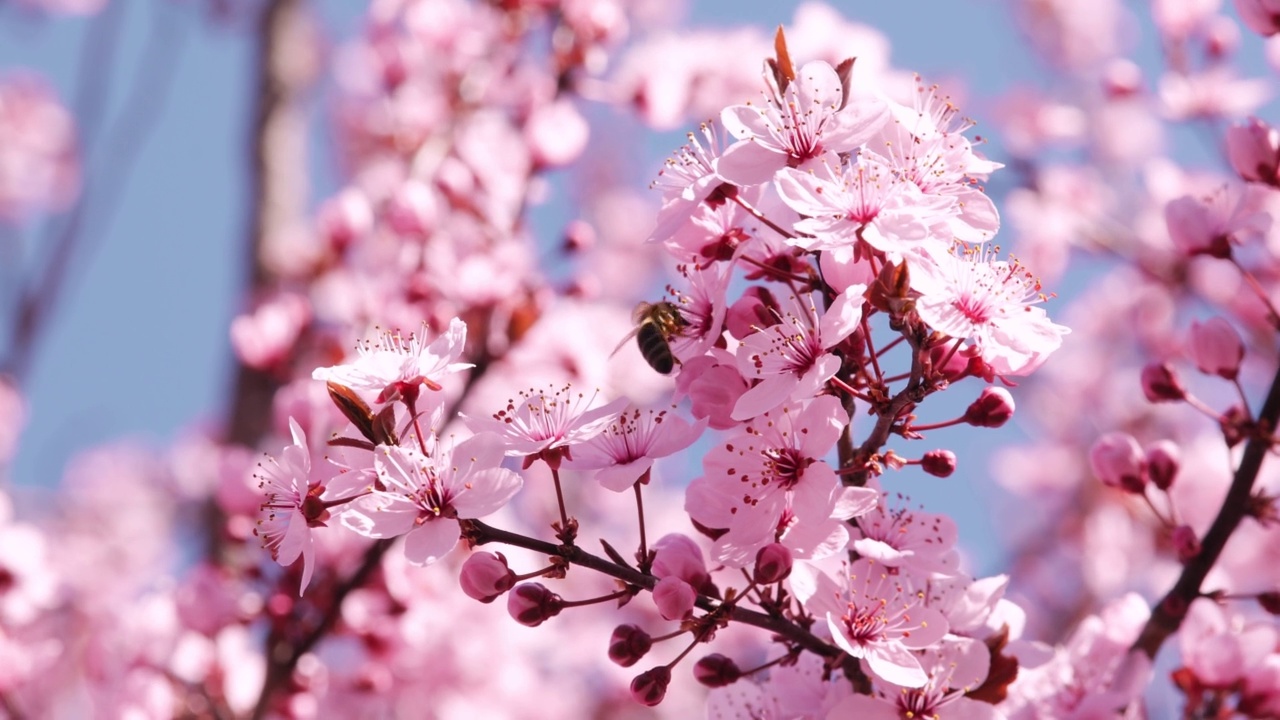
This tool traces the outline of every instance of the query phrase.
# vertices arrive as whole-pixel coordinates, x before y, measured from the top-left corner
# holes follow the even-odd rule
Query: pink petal
[[[456,521],[448,519],[435,519],[424,523],[405,537],[405,557],[412,565],[424,566],[436,562],[455,547],[460,537],[460,528]]]
[[[715,164],[716,173],[727,182],[743,187],[757,185],[767,182],[773,178],[775,173],[786,166],[788,156],[784,153],[770,149],[752,140],[742,140],[727,148]]]
[[[924,687],[928,680],[928,676],[922,668],[916,656],[902,646],[892,643],[871,646],[865,657],[872,672],[883,680],[903,687],[912,688]]]

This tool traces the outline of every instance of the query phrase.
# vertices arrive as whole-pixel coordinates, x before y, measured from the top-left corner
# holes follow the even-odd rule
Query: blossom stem
[[[573,536],[570,530],[570,525],[560,479],[558,469],[555,465],[548,463],[553,479],[553,483],[555,488],[560,518],[560,526],[559,531],[560,539],[567,544],[572,544]]]
[[[873,346],[872,334],[869,325],[867,316],[865,313],[860,321],[865,339],[867,344],[867,355],[874,372],[877,382],[884,383],[884,375],[878,363],[878,352]]]
[[[423,455],[426,456],[430,454],[426,446],[424,436],[420,424],[419,415],[416,410],[416,399],[410,398],[405,398],[404,402],[412,420],[414,431],[418,441],[419,447]]]
[[[914,432],[940,429],[953,426],[964,423],[964,417],[954,419],[931,424],[911,425],[909,429]]]
[[[1272,435],[1280,415],[1280,368],[1278,368],[1258,418],[1256,430],[1249,438],[1227,494],[1212,524],[1201,540],[1201,551],[1185,565],[1181,574],[1171,589],[1154,607],[1150,617],[1133,646],[1153,659],[1166,639],[1178,630],[1192,601],[1201,595],[1201,586],[1218,559],[1231,536],[1248,513],[1252,489],[1272,442]]]
[[[1240,265],[1238,260],[1233,253],[1229,259],[1240,271],[1245,281],[1250,287],[1254,293],[1267,309],[1269,314],[1268,318],[1272,326],[1280,329],[1280,314],[1271,302],[1267,293],[1261,286],[1251,272]]]
[[[742,255],[737,258],[738,260],[749,264],[780,280],[790,281],[808,282],[810,278],[793,273],[785,271],[780,268],[766,264],[756,259],[746,255]]]
[[[577,607],[603,603],[628,597],[635,593],[632,589],[625,588],[606,595],[587,599],[572,601],[563,601],[562,606],[564,608]]]
[[[638,480],[633,485],[635,495],[640,539],[639,550],[637,558],[641,571],[646,573],[650,570],[649,556],[647,547],[646,528],[644,513],[642,487],[641,489],[642,482]]]
[[[772,229],[784,238],[793,238],[796,236],[791,232],[784,229],[766,217],[765,215],[743,200],[740,193],[734,193],[731,199],[737,204],[754,217]]]

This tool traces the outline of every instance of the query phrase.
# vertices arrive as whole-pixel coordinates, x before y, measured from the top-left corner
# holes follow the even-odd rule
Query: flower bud
[[[1280,592],[1274,591],[1260,593],[1257,597],[1258,603],[1268,613],[1274,615],[1280,615]]]
[[[1090,449],[1089,460],[1094,474],[1107,486],[1116,487],[1135,494],[1142,493],[1146,480],[1145,460],[1141,448],[1135,439],[1127,433],[1113,432],[1101,436]]]
[[[1012,397],[1006,389],[998,387],[986,387],[978,399],[971,404],[966,411],[963,420],[969,424],[977,427],[998,428],[1010,419],[1014,413],[1015,405]]]
[[[1207,374],[1215,374],[1228,380],[1234,380],[1238,375],[1240,363],[1244,355],[1244,348],[1240,337],[1233,327],[1222,317],[1215,317],[1204,323],[1192,322],[1190,330],[1189,351],[1198,369]]]
[[[701,548],[694,540],[683,534],[673,533],[664,536],[652,545],[654,552],[654,558],[651,571],[659,579],[673,576],[685,581],[696,591],[700,591],[712,580],[707,570]]]
[[[790,575],[792,569],[793,559],[790,550],[780,543],[772,543],[763,547],[757,552],[753,574],[753,579],[757,584],[767,585],[780,582]]]
[[[609,643],[608,656],[613,662],[623,667],[630,667],[639,661],[652,647],[652,639],[648,633],[635,625],[623,624],[614,629]]]
[[[1177,526],[1173,529],[1171,538],[1179,561],[1185,564],[1198,556],[1201,550],[1201,544],[1193,529],[1186,524]]]
[[[931,475],[942,478],[949,477],[955,470],[957,466],[957,460],[955,452],[940,449],[927,452],[921,459],[921,466],[924,471]]]
[[[1180,451],[1177,445],[1169,440],[1161,440],[1149,445],[1146,450],[1146,458],[1147,475],[1150,481],[1161,490],[1168,490],[1172,485],[1177,475],[1180,465]]]
[[[517,621],[529,627],[535,627],[558,614],[563,608],[563,600],[540,583],[525,583],[518,586],[508,594],[508,612]]]
[[[675,576],[668,576],[658,581],[652,592],[653,600],[663,618],[669,620],[682,620],[691,615],[696,597],[695,591],[686,581]]]
[[[1161,402],[1182,401],[1186,396],[1186,390],[1180,379],[1171,366],[1166,363],[1156,363],[1145,366],[1141,374],[1141,382],[1144,394],[1149,401],[1154,403]]]
[[[693,672],[696,680],[705,686],[713,688],[727,686],[737,681],[741,676],[741,671],[733,660],[719,653],[713,653],[702,658],[695,664]]]
[[[324,202],[317,212],[318,233],[335,251],[340,251],[371,230],[374,220],[372,207],[365,194],[357,190],[348,188],[336,196]]]
[[[726,327],[734,337],[741,339],[763,328],[767,328],[778,323],[783,316],[776,299],[767,289],[760,286],[753,286],[728,308],[725,319]]]
[[[960,351],[954,351],[953,344],[939,344],[929,349],[929,360],[934,372],[942,376],[950,383],[955,383],[969,375],[971,358],[975,356],[975,348],[965,348]]]
[[[671,679],[671,673],[668,666],[658,666],[642,673],[633,679],[630,688],[633,699],[644,705],[652,707],[660,703],[663,699]]]
[[[1226,132],[1226,146],[1228,157],[1232,166],[1242,179],[1276,185],[1280,169],[1280,132],[1258,119],[1251,116],[1247,121],[1234,123]]]
[[[504,555],[485,552],[477,552],[469,556],[462,567],[459,580],[465,594],[483,603],[490,603],[513,586],[516,579],[515,573],[510,570]]]
[[[1280,30],[1280,4],[1275,0],[1235,0],[1235,6],[1244,24],[1256,33],[1265,37],[1277,34]]]

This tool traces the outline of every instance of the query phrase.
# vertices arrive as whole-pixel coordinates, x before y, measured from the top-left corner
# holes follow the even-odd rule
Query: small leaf
[[[369,407],[352,389],[328,380],[327,387],[330,397],[341,412],[368,441],[378,444],[374,430],[374,417]]]
[[[794,67],[788,53],[783,27],[779,25],[775,38],[775,45],[776,63],[770,63],[780,93],[784,93],[787,87],[796,77]]]

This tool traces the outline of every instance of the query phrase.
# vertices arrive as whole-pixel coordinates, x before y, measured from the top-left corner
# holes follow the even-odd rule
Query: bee
[[[654,303],[641,302],[632,313],[636,327],[621,340],[614,353],[633,337],[644,359],[654,370],[664,375],[671,373],[678,361],[669,345],[689,324],[676,304],[665,301]]]

